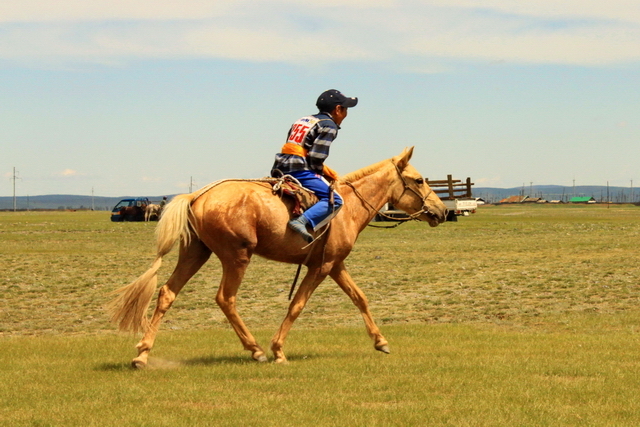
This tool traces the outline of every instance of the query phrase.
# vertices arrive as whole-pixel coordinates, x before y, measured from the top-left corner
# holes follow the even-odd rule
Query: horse
[[[119,212],[121,221],[142,221],[145,215],[145,206],[139,206],[135,205],[133,206],[128,206],[121,208]]]
[[[150,204],[146,206],[145,211],[145,222],[148,222],[149,220],[153,220],[153,218],[159,219],[161,211],[161,206],[159,205],[154,204]]]
[[[359,309],[375,349],[385,353],[390,353],[388,343],[373,320],[366,297],[347,272],[344,261],[351,251],[359,234],[387,202],[407,212],[414,219],[425,221],[433,228],[445,221],[447,211],[443,203],[414,167],[408,164],[413,152],[413,146],[399,155],[346,175],[337,182],[336,189],[343,198],[343,207],[330,223],[328,229],[313,232],[316,238],[309,246],[299,234],[287,227],[293,202],[281,198],[268,183],[234,180],[223,181],[190,194],[179,195],[166,206],[156,229],[157,255],[151,267],[132,283],[113,292],[114,298],[109,305],[111,319],[122,331],[145,332],[137,347],[138,355],[132,361],[132,367],[140,369],[146,367],[162,319],[187,281],[201,268],[213,252],[222,263],[222,276],[216,300],[244,347],[255,361],[266,362],[267,357],[236,311],[236,295],[252,256],[257,255],[271,260],[307,266],[307,272],[289,305],[287,315],[270,343],[275,363],[287,363],[283,348],[284,342],[292,326],[316,288],[327,276],[331,277]],[[178,261],[171,276],[158,293],[156,308],[150,321],[146,314],[157,287],[157,274],[164,256],[180,241]]]

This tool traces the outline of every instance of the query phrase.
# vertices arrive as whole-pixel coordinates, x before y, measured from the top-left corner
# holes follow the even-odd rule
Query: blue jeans
[[[315,230],[325,225],[338,211],[342,206],[343,202],[338,193],[334,191],[334,204],[332,207],[329,202],[330,194],[329,183],[321,176],[311,171],[295,171],[289,174],[298,180],[302,186],[314,192],[319,201],[303,213],[314,229]]]

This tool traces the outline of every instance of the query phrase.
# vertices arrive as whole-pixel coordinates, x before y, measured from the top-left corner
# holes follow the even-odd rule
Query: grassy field
[[[373,314],[391,345],[391,356],[374,352],[356,308],[330,279],[320,286],[294,328],[285,348],[291,364],[284,366],[251,363],[214,301],[221,270],[214,258],[187,284],[163,324],[147,370],[139,373],[128,368],[138,338],[115,333],[103,310],[109,292],[129,282],[149,267],[154,255],[152,223],[111,223],[107,212],[0,213],[0,354],[0,383],[11,385],[0,388],[0,425],[348,425],[368,426],[413,425],[489,426],[520,425],[640,425],[640,341],[638,336],[640,285],[640,208],[631,205],[601,206],[533,206],[487,206],[471,217],[433,229],[415,222],[391,230],[365,229],[347,264],[353,277],[369,297]],[[239,293],[239,311],[264,347],[279,325],[288,304],[286,296],[296,267],[255,258]],[[174,254],[167,257],[159,280],[167,278],[176,259]]]

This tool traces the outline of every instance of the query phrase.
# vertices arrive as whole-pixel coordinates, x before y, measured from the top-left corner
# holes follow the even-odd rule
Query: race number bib
[[[294,143],[301,146],[311,128],[321,120],[317,118],[312,116],[308,116],[300,119],[294,123],[288,136],[287,143]]]

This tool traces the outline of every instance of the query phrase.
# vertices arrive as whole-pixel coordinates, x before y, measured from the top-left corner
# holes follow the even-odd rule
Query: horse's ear
[[[413,153],[414,147],[412,146],[413,147],[405,148],[403,151],[400,155],[395,158],[396,162],[397,165],[400,170],[404,170],[404,168],[408,165],[409,161],[411,158]]]

